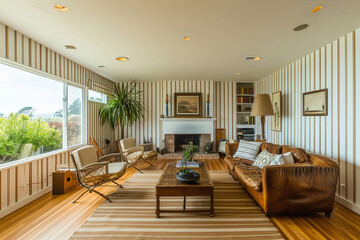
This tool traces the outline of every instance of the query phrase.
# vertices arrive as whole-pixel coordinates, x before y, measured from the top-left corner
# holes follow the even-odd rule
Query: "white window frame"
[[[78,148],[86,145],[87,143],[86,138],[87,140],[87,100],[86,102],[88,96],[87,92],[88,88],[82,85],[51,74],[26,66],[22,64],[5,59],[0,57],[0,64],[4,64],[8,66],[16,68],[20,70],[25,71],[53,80],[60,82],[64,84],[63,106],[66,104],[65,110],[63,116],[63,147],[60,149],[45,153],[13,161],[6,163],[0,164],[0,170],[1,170],[33,161],[33,160],[46,157],[66,151]],[[68,147],[67,142],[67,91],[68,85],[69,85],[83,89],[82,110],[83,115],[82,120],[82,128],[81,132],[82,136],[82,143]]]
[[[88,132],[84,130],[87,129],[87,124],[86,126],[87,120],[87,100],[86,102],[87,96],[87,88],[83,86],[76,85],[72,83],[68,83],[64,84],[65,91],[65,95],[64,93],[65,99],[64,104],[66,104],[66,113],[64,116],[66,115],[63,120],[65,125],[66,125],[66,129],[64,135],[66,134],[66,140],[64,137],[63,140],[63,146],[66,146],[65,150],[71,149],[83,146],[87,143],[86,142],[87,136],[84,135]],[[82,89],[83,92],[82,97],[81,111],[83,116],[82,117],[82,122],[81,120],[82,125],[81,132],[81,143],[79,144],[73,145],[69,147],[67,142],[67,123],[68,97],[68,86],[76,87]]]
[[[107,94],[97,91],[90,89],[88,89],[88,99],[87,97],[88,101],[100,103],[105,104],[107,103]],[[101,94],[103,96],[103,100],[102,101],[94,100],[89,98],[90,97],[90,93],[91,91],[94,92]]]

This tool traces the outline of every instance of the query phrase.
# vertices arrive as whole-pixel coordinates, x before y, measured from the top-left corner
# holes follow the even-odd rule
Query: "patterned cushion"
[[[240,140],[240,142],[237,150],[233,157],[236,157],[249,160],[254,161],[259,152],[262,142],[256,142]]]
[[[276,154],[272,154],[270,153],[266,150],[264,150],[258,155],[253,163],[253,166],[255,166],[261,169],[266,166],[269,166],[273,161],[277,161],[282,157],[281,153],[280,155]]]
[[[294,164],[294,160],[293,156],[291,152],[288,152],[284,154],[283,153],[281,158],[278,158],[271,162],[269,166],[275,165],[290,164]]]

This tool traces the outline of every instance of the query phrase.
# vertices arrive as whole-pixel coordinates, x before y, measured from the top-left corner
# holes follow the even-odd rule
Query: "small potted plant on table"
[[[188,162],[191,162],[194,154],[196,152],[198,152],[198,148],[192,143],[194,142],[190,142],[188,147],[185,150],[182,156],[181,164],[182,162],[182,164],[180,169],[176,176],[179,181],[186,182],[192,182],[196,181],[200,179],[200,174],[191,169],[188,168]]]

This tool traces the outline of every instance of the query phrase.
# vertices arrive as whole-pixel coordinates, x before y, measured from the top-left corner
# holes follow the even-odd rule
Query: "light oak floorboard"
[[[96,194],[85,194],[75,205],[71,202],[85,190],[80,185],[67,194],[54,196],[48,193],[18,210],[1,219],[0,220],[0,239],[68,239],[105,200]],[[277,215],[269,218],[287,239],[314,239],[318,240],[325,239],[360,239],[360,216],[340,205],[336,203],[334,212],[329,219],[325,217],[323,213],[319,213],[306,215]],[[168,161],[158,160],[153,167],[145,163],[140,163],[136,166],[141,169],[156,170],[164,169]],[[223,160],[207,160],[206,167],[210,170],[227,170]],[[124,182],[134,174],[136,170],[129,168],[122,178],[117,181],[120,184]],[[98,190],[108,196],[115,191],[117,187],[99,187]]]

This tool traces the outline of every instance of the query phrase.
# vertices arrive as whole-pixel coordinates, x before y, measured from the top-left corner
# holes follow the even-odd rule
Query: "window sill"
[[[12,161],[13,162],[4,163],[0,165],[0,171],[1,171],[18,166],[31,162],[35,161],[39,159],[50,157],[56,155],[60,153],[69,151],[74,150],[81,147],[85,146],[87,144],[80,144],[78,145],[72,146],[66,149],[61,149],[47,153],[42,154],[33,156],[26,158],[18,160]]]

